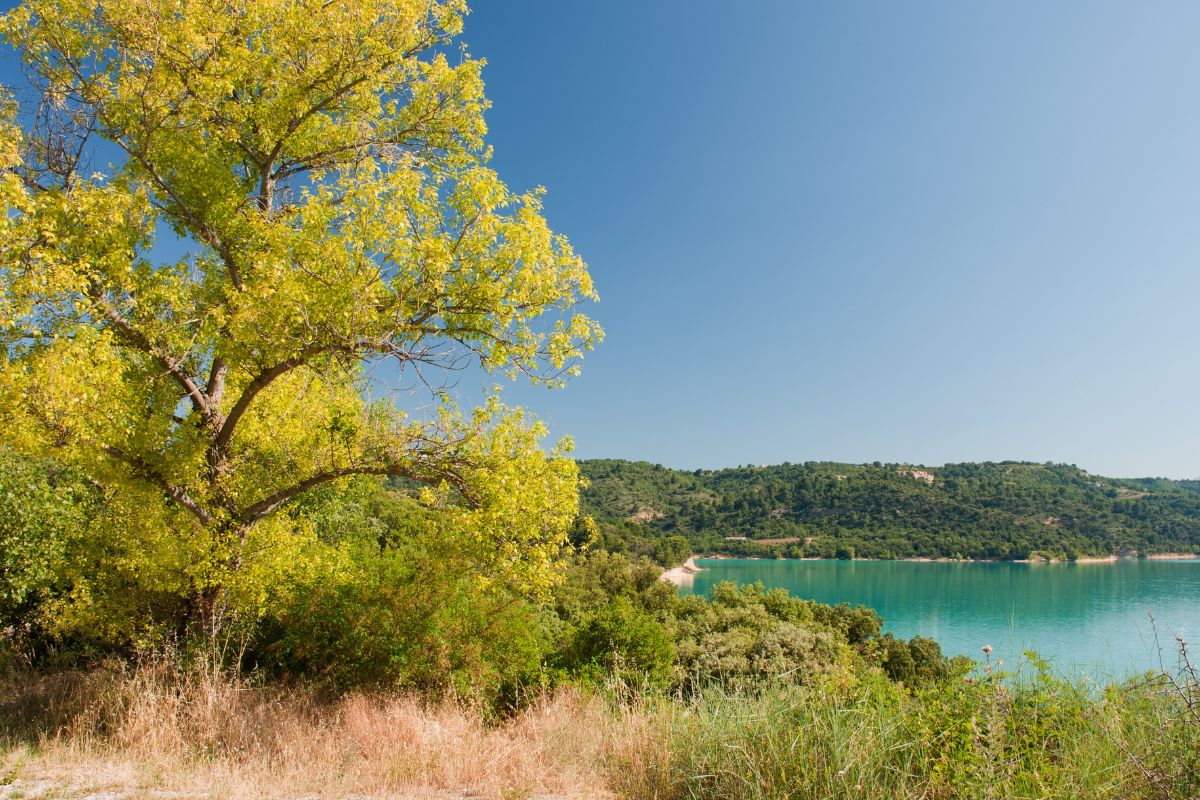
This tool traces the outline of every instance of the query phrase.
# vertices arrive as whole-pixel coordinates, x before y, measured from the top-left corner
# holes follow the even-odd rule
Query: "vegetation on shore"
[[[691,552],[732,555],[843,558],[1068,559],[1117,555],[1200,552],[1200,482],[1159,479],[1116,479],[1093,475],[1073,465],[1014,462],[950,464],[937,468],[881,463],[859,465],[822,462],[687,472],[641,462],[594,460],[579,462],[588,483],[582,493],[582,507],[599,525],[595,547],[650,556],[669,566],[682,561]]]
[[[78,536],[103,502],[83,503],[69,472],[7,452],[5,501],[20,514],[0,517],[3,535],[28,547],[4,551],[3,687],[0,714],[4,778],[18,793],[39,785],[64,793],[155,791],[238,797],[329,796],[721,798],[911,797],[964,798],[1185,798],[1200,790],[1200,766],[1186,754],[1200,753],[1200,684],[1186,663],[1110,688],[1063,681],[1034,659],[1023,677],[1004,674],[1005,666],[946,659],[930,639],[898,640],[880,633],[880,620],[870,609],[825,606],[754,586],[720,585],[709,599],[677,596],[654,563],[600,550],[576,553],[562,566],[561,580],[543,600],[479,578],[405,486],[368,478],[341,491],[317,493],[291,513],[315,530],[316,554],[349,553],[336,571],[286,571],[274,581],[258,616],[239,609],[215,640],[174,639],[170,606],[155,614],[156,589],[124,576],[124,615],[105,628],[78,626],[67,610],[80,588],[106,585],[102,575],[76,572]],[[120,563],[93,556],[89,564],[118,576]],[[56,503],[75,510],[57,527]],[[53,557],[29,558],[40,542]]]
[[[578,552],[559,563],[554,587],[541,596],[482,570],[473,550],[446,533],[446,521],[421,506],[411,488],[368,477],[334,491],[316,492],[288,513],[289,521],[312,534],[290,564],[271,558],[271,569],[248,572],[254,605],[233,594],[218,635],[198,638],[184,627],[187,593],[160,584],[150,555],[106,550],[89,534],[107,519],[105,502],[78,475],[50,461],[26,458],[0,448],[0,597],[0,657],[41,669],[85,666],[111,656],[135,657],[179,641],[190,646],[238,642],[228,666],[282,678],[301,678],[337,691],[360,688],[404,689],[436,696],[466,696],[498,706],[511,705],[516,693],[568,683],[601,683],[613,676],[659,688],[689,690],[717,681],[729,686],[754,686],[768,680],[800,684],[833,669],[878,665],[897,681],[927,681],[949,674],[953,666],[930,640],[898,641],[881,634],[881,620],[870,609],[826,606],[755,586],[721,586],[711,599],[677,596],[654,563],[604,551]]]

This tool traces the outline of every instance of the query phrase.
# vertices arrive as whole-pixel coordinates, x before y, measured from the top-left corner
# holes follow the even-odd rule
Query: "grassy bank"
[[[913,693],[877,675],[832,674],[816,684],[731,694],[714,687],[689,697],[611,687],[599,690],[565,688],[533,699],[507,719],[456,701],[426,702],[411,696],[357,693],[330,698],[302,686],[265,686],[212,669],[149,662],[140,667],[55,675],[9,677],[0,711],[3,736],[0,797],[182,797],[679,798],[1189,798],[1200,794],[1200,691],[1188,669],[1100,691],[1059,681],[1044,669],[1018,678],[982,671]]]

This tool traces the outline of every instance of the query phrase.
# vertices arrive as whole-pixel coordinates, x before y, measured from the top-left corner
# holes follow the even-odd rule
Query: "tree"
[[[602,332],[577,306],[595,296],[586,266],[540,214],[540,190],[516,194],[488,166],[481,61],[451,48],[467,10],[463,0],[301,0],[297,2],[189,0],[27,0],[0,23],[42,94],[38,109],[23,114],[6,94],[0,135],[1,189],[8,212],[0,222],[0,412],[4,444],[71,465],[135,510],[124,519],[131,536],[149,503],[184,557],[176,570],[190,620],[215,628],[223,597],[251,554],[273,545],[251,538],[287,535],[283,525],[262,525],[309,489],[357,475],[401,476],[428,486],[424,501],[445,511],[465,540],[477,542],[481,567],[539,589],[576,513],[577,472],[572,461],[542,451],[543,425],[492,395],[465,413],[445,391],[451,369],[479,369],[561,386]],[[387,363],[411,391],[373,399],[370,378]],[[115,162],[90,173],[87,164],[103,156]]]
[[[675,535],[659,540],[655,550],[655,556],[659,563],[668,568],[676,566],[686,561],[692,554],[690,545],[686,538],[682,536]]]

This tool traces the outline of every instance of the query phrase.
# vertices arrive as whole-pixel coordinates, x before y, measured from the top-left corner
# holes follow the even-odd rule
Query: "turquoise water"
[[[833,604],[844,602],[872,607],[884,618],[884,630],[904,638],[920,635],[936,639],[947,654],[980,657],[983,644],[994,647],[993,657],[1014,665],[1025,649],[1033,649],[1066,674],[1119,678],[1159,666],[1159,655],[1153,635],[1156,626],[1166,664],[1174,664],[1174,637],[1178,635],[1200,648],[1200,560],[1122,560],[1117,562],[1046,564],[799,560],[703,559],[696,562],[704,569],[680,592],[708,594],[715,583],[727,580],[786,588],[795,596]]]

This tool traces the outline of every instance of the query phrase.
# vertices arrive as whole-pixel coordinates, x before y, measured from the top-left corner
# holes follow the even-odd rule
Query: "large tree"
[[[246,556],[246,539],[265,520],[311,488],[357,475],[403,476],[430,487],[425,500],[444,509],[461,535],[479,542],[495,568],[540,582],[575,513],[577,475],[572,461],[542,451],[540,423],[490,397],[477,408],[462,412],[444,389],[450,370],[480,368],[555,386],[563,381],[601,332],[576,306],[594,294],[586,267],[564,238],[551,232],[540,210],[540,192],[514,193],[488,165],[481,62],[453,44],[467,11],[463,0],[29,0],[3,18],[2,32],[21,56],[41,101],[22,108],[6,95],[0,143],[6,215],[0,222],[0,442],[77,466],[128,512],[118,526],[147,520],[170,533],[155,544],[176,555],[192,618],[211,624],[217,601]],[[373,399],[373,373],[411,390]]]

